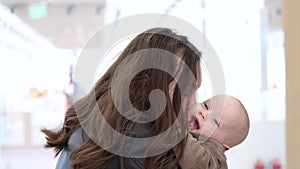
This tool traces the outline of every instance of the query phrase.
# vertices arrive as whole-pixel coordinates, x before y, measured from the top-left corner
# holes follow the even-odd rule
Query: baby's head
[[[189,128],[191,132],[195,132],[200,134],[211,138],[222,144],[226,150],[237,145],[244,141],[248,134],[250,125],[248,115],[246,110],[242,103],[237,99],[231,96],[225,95],[217,95],[201,103],[197,107],[198,114],[190,115]]]

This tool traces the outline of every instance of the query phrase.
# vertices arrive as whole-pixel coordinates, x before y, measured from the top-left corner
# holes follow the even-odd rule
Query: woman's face
[[[188,81],[187,83],[185,86],[185,87],[184,91],[180,91],[180,95],[182,110],[185,112],[183,112],[186,118],[189,119],[189,114],[191,114],[190,112],[198,111],[195,108],[197,104],[196,95],[196,91],[200,88],[202,80],[201,73],[200,63],[198,61],[198,67],[196,67],[196,78],[195,80],[191,80],[196,84],[190,84]],[[169,94],[172,105],[173,103],[174,92],[177,84],[176,80],[173,80],[169,85]],[[179,73],[173,78],[178,79],[180,79],[181,76],[185,76],[182,72],[184,71],[179,71]],[[178,69],[180,67],[179,65]]]
[[[195,113],[197,110],[198,112],[197,107],[196,109],[198,103],[197,102],[196,96],[196,92],[198,88],[198,85],[191,88],[186,91],[188,92],[181,93],[181,105],[183,109],[182,109],[184,114],[188,121],[190,121],[190,115]]]

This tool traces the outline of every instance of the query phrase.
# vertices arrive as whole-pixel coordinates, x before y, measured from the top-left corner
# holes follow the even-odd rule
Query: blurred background
[[[283,21],[281,0],[163,0],[125,0],[0,0],[0,75],[1,79],[0,88],[0,169],[36,169],[40,168],[51,169],[55,167],[56,159],[52,150],[48,150],[41,148],[46,141],[40,131],[41,127],[55,128],[61,125],[66,108],[72,103],[72,89],[85,91],[86,89],[73,81],[72,77],[77,58],[85,44],[95,33],[105,26],[121,18],[135,14],[152,13],[166,14],[178,17],[192,24],[206,36],[215,50],[223,67],[226,83],[226,92],[238,98],[243,102],[249,113],[251,124],[249,136],[242,144],[226,152],[228,163],[230,169],[252,169],[262,167],[266,169],[272,169],[277,166],[284,169],[286,165],[285,130],[286,108],[285,100],[286,66],[285,61]],[[209,78],[204,78],[203,84],[198,97],[200,102],[211,96],[207,89],[209,85]]]

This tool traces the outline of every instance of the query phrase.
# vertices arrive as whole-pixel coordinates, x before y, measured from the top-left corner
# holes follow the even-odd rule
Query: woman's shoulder
[[[65,146],[61,152],[58,160],[56,165],[56,169],[69,169],[70,167],[70,161],[71,155],[73,152],[75,150],[80,147],[83,142],[83,137],[82,128],[78,127],[78,128],[74,130],[74,131],[71,135],[66,146]]]
[[[80,127],[78,127],[78,128],[74,130],[74,131],[71,135],[68,141],[68,143],[66,147],[68,149],[72,151],[73,151],[78,148],[80,147],[80,146],[83,142],[84,141],[83,136],[83,129]]]

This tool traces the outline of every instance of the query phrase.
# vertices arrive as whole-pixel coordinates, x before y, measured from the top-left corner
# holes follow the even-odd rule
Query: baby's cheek
[[[212,137],[215,132],[218,128],[213,122],[212,120],[207,120],[203,125],[201,130],[201,134],[208,137]]]

